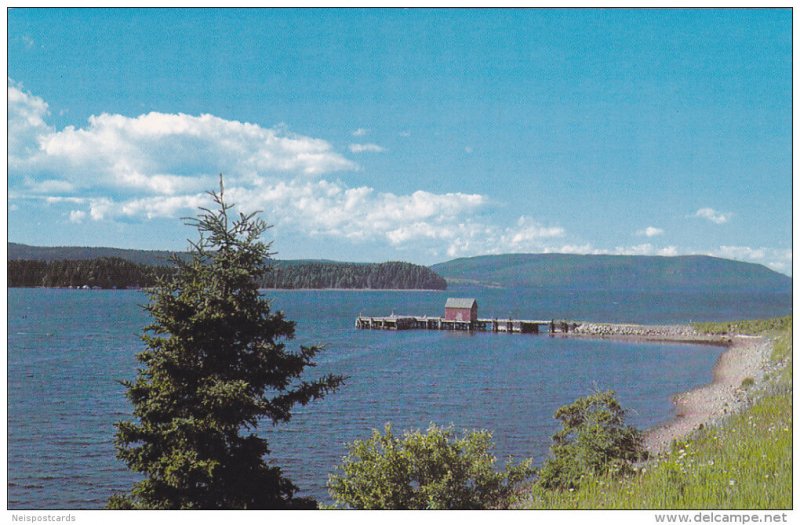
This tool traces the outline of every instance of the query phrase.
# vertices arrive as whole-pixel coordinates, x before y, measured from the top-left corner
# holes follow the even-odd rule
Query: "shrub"
[[[507,464],[504,471],[495,471],[494,466],[496,459],[490,452],[493,447],[491,434],[487,431],[466,432],[463,438],[455,438],[451,428],[442,428],[432,424],[426,434],[419,431],[407,432],[400,438],[395,436],[390,425],[386,425],[384,435],[375,429],[370,439],[354,441],[349,447],[349,454],[337,468],[339,472],[330,476],[328,485],[331,496],[338,503],[356,509],[482,509],[507,507],[512,499],[519,484],[533,475],[530,459],[518,465]]]
[[[625,412],[618,402],[613,391],[604,391],[580,398],[571,404],[563,406],[556,411],[555,418],[561,420],[563,428],[553,436],[552,457],[546,461],[539,473],[538,485],[545,489],[560,489],[577,488],[584,476],[612,473],[624,473],[630,470],[631,463],[643,458],[644,453],[641,432],[631,426],[625,425],[624,420]]]

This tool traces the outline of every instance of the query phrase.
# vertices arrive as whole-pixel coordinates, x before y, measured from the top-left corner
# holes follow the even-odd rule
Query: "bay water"
[[[355,316],[399,314],[442,316],[446,297],[475,297],[479,303],[479,316],[525,319],[564,319],[603,322],[666,323],[772,317],[791,313],[791,294],[663,294],[518,290],[458,287],[445,291],[266,291],[274,306],[296,322],[296,338],[288,343],[289,349],[317,343],[326,346],[307,378],[332,373],[348,376],[344,387],[325,398],[295,409],[291,422],[274,426],[264,421],[259,432],[270,441],[270,457],[300,489],[300,493],[329,503],[325,482],[347,451],[345,445],[391,423],[396,431],[427,428],[430,422],[455,428],[492,430],[498,459],[532,457],[537,465],[546,458],[551,436],[559,427],[552,415],[557,408],[597,388],[615,390],[633,425],[646,429],[673,417],[672,395],[708,383],[722,348],[709,346],[566,339],[537,335],[417,331],[386,332],[354,329]],[[127,490],[139,477],[114,457],[114,422],[131,418],[131,409],[119,380],[134,379],[138,365],[134,355],[144,348],[139,337],[149,318],[141,307],[148,297],[140,291],[91,291],[52,289],[8,289],[8,506],[12,509],[69,509],[102,508],[111,494]]]

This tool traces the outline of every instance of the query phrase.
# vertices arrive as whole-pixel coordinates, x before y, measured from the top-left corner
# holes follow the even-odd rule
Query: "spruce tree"
[[[145,476],[128,494],[116,494],[110,498],[109,508],[187,509],[266,509],[314,507],[314,500],[295,498],[296,486],[282,474],[281,469],[264,462],[269,451],[267,441],[256,434],[259,424],[265,421],[275,424],[290,420],[292,407],[324,396],[341,384],[342,377],[330,375],[313,381],[301,378],[306,367],[313,366],[319,347],[302,347],[296,352],[287,351],[286,342],[294,337],[295,324],[270,308],[270,301],[259,294],[257,283],[268,270],[269,244],[260,240],[268,225],[254,214],[233,216],[232,206],[224,201],[224,190],[221,176],[219,193],[209,192],[215,204],[214,210],[202,208],[198,218],[186,220],[199,231],[199,241],[191,242],[190,259],[172,258],[177,269],[149,290],[149,303],[144,307],[153,320],[141,336],[147,348],[136,356],[142,365],[134,381],[123,381],[136,420],[117,422],[116,455],[132,470]]]

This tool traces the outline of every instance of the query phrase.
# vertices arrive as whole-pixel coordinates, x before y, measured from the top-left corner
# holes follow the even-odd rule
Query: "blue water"
[[[263,428],[272,450],[270,457],[301,489],[301,493],[327,501],[325,481],[346,451],[346,442],[369,436],[370,431],[392,421],[395,429],[424,428],[431,422],[460,429],[485,428],[493,430],[497,456],[533,457],[537,464],[545,459],[551,434],[558,429],[552,415],[558,407],[598,387],[615,389],[633,424],[645,429],[672,417],[671,395],[708,382],[721,349],[707,346],[644,344],[550,338],[545,336],[425,331],[384,332],[353,329],[354,317],[360,313],[379,315],[394,313],[440,315],[447,296],[477,297],[480,315],[660,323],[766,317],[791,313],[791,295],[723,296],[579,294],[491,289],[453,289],[443,292],[269,291],[275,307],[297,322],[297,337],[290,345],[323,343],[326,347],[311,375],[334,373],[349,376],[345,387],[326,398],[295,410],[291,423]],[[114,457],[114,422],[130,417],[131,409],[118,380],[134,378],[138,364],[134,355],[143,348],[138,336],[149,319],[139,306],[147,300],[141,292],[13,289],[8,290],[8,507],[14,509],[101,508],[114,491],[125,491],[139,478]]]

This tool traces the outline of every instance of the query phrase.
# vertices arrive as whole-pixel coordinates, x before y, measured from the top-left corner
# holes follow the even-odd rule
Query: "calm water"
[[[729,296],[574,294],[529,291],[519,295],[507,290],[455,289],[445,292],[270,291],[275,306],[297,322],[297,338],[291,345],[325,343],[313,375],[335,373],[350,376],[345,386],[327,398],[296,410],[290,423],[264,429],[273,452],[271,457],[306,494],[326,501],[325,479],[346,452],[345,443],[368,435],[391,420],[396,430],[427,427],[430,422],[462,428],[487,428],[494,432],[497,456],[533,457],[539,464],[547,453],[550,437],[558,426],[551,416],[558,407],[597,387],[615,389],[637,427],[648,427],[671,418],[670,395],[708,382],[720,348],[553,339],[543,336],[412,331],[398,332],[360,331],[353,329],[355,315],[399,313],[440,315],[447,296],[477,297],[481,315],[661,323],[777,316],[791,312],[791,295]],[[134,378],[137,365],[134,354],[142,348],[138,336],[148,319],[139,306],[147,298],[139,292],[12,289],[8,291],[8,506],[15,509],[101,508],[111,493],[128,489],[137,478],[115,459],[113,422],[129,417],[131,409],[117,380]]]

